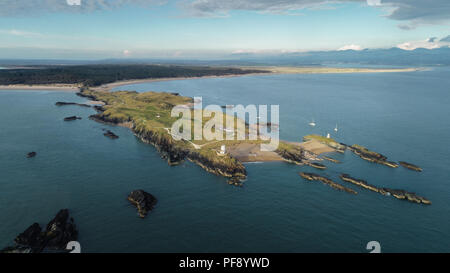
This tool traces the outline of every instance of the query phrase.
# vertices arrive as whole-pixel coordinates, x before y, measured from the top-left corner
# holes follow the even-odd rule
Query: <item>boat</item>
[[[312,122],[309,123],[310,126],[315,127],[316,126],[316,122],[315,124],[314,120],[313,118]]]
[[[336,123],[336,127],[334,129],[335,132],[338,132],[338,127]]]

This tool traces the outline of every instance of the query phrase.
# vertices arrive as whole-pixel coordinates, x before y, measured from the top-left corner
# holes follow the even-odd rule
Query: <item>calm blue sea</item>
[[[359,195],[349,195],[316,182],[306,182],[297,175],[299,171],[318,171],[281,162],[247,164],[248,178],[243,188],[228,186],[225,179],[203,171],[200,167],[188,162],[176,167],[168,167],[152,146],[141,143],[125,128],[108,126],[88,120],[93,110],[75,106],[55,107],[55,101],[86,101],[72,93],[37,91],[0,91],[0,248],[11,244],[14,237],[36,221],[44,225],[62,208],[69,208],[79,228],[82,252],[367,252],[366,245],[368,241],[379,241],[383,252],[450,252],[450,176],[447,169],[450,164],[450,89],[450,68],[435,68],[430,71],[408,73],[362,74],[279,75],[170,81],[128,86],[119,89],[180,92],[184,96],[203,96],[204,104],[280,104],[280,133],[283,140],[299,141],[303,135],[314,133],[322,134],[331,133],[334,138],[348,144],[360,144],[386,155],[393,161],[403,160],[422,166],[425,172],[418,173],[401,168],[395,169],[367,162],[349,152],[334,155],[342,164],[324,163],[330,168],[322,172],[337,181],[340,173],[345,172],[379,186],[404,189],[426,197],[434,203],[430,206],[418,205],[357,188]],[[155,195],[159,200],[156,209],[145,219],[140,219],[126,199],[128,193],[135,189],[143,189]],[[102,128],[111,129],[121,137],[117,141],[103,137]],[[63,122],[63,117],[73,115],[84,117],[81,121]],[[30,150],[38,153],[36,158],[26,160],[25,156]],[[311,118],[317,122],[317,128],[308,127]],[[338,134],[333,131],[337,123],[339,128]]]

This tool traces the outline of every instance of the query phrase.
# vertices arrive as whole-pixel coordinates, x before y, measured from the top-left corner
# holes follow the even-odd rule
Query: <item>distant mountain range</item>
[[[235,58],[241,60],[266,63],[268,64],[291,65],[312,65],[335,64],[357,64],[380,65],[450,65],[450,47],[441,47],[443,48],[431,49],[420,48],[413,50],[403,50],[399,48],[381,49],[368,49],[357,51],[353,50],[337,51],[322,51],[299,53],[290,53],[267,56],[259,56],[255,54],[247,54],[235,55]]]
[[[114,59],[90,60],[0,60],[0,66],[51,65],[74,65],[97,64],[169,64],[192,65],[219,65],[223,66],[238,65],[292,65],[303,66],[351,64],[368,65],[417,66],[427,66],[450,65],[450,47],[442,47],[435,49],[428,49],[420,48],[413,50],[404,50],[399,48],[379,49],[368,49],[357,51],[353,50],[337,51],[316,51],[296,53],[272,54],[262,54],[252,53],[232,54],[217,60],[172,59]]]

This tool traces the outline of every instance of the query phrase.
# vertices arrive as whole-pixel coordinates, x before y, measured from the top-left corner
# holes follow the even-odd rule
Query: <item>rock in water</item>
[[[34,223],[22,233],[18,235],[15,239],[15,243],[19,245],[26,246],[33,248],[39,248],[42,246],[43,242],[43,237],[41,233],[42,231],[40,226],[38,223]]]
[[[112,139],[118,139],[119,137],[109,130],[105,133],[104,132],[104,136],[108,137]]]
[[[128,199],[131,203],[137,207],[139,215],[141,218],[145,218],[148,212],[152,210],[154,206],[157,202],[157,199],[152,195],[142,190],[134,190],[136,191],[132,191],[128,197]]]
[[[86,104],[82,104],[71,102],[56,102],[55,105],[58,106],[74,105],[84,107],[91,107],[91,106]]]
[[[81,117],[73,116],[69,117],[64,118],[64,121],[72,121],[82,119]]]
[[[47,240],[46,248],[53,249],[65,249],[68,242],[72,241],[76,241],[78,234],[73,218],[69,218],[69,212],[66,208],[60,211],[59,211],[53,220],[48,223],[46,230],[46,242]]]
[[[31,158],[36,156],[38,154],[35,152],[31,152],[27,154],[27,158]]]
[[[0,251],[0,253],[39,253],[49,251],[66,252],[66,247],[69,242],[77,240],[78,234],[73,218],[69,218],[69,212],[66,208],[58,212],[54,219],[49,222],[45,230],[42,230],[40,225],[37,223],[33,224],[22,233],[15,238],[15,246],[8,247]]]
[[[408,169],[413,170],[418,172],[422,172],[423,171],[421,167],[415,165],[407,162],[402,161],[398,162],[404,167]]]

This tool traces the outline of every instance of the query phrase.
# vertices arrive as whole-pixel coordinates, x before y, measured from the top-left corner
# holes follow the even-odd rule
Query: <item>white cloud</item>
[[[449,46],[450,42],[446,42],[441,40],[439,42],[436,37],[432,37],[425,40],[413,41],[411,41],[403,43],[397,45],[398,48],[405,50],[414,50],[418,48],[430,49],[434,49],[439,48],[445,46]]]
[[[34,14],[40,14],[52,12],[90,12],[98,10],[109,10],[128,5],[128,6],[133,5],[148,6],[161,5],[167,2],[167,0],[81,0],[83,1],[77,0],[0,0],[0,16],[6,17],[27,15]]]
[[[353,50],[360,51],[358,50],[363,50],[363,49],[360,45],[350,44],[351,45],[346,45],[342,47],[339,48],[338,51]]]
[[[19,36],[24,37],[32,37],[41,36],[43,35],[39,33],[26,31],[14,29],[4,30],[0,29],[0,34],[7,35]]]
[[[305,9],[331,8],[333,4],[346,3],[358,3],[365,4],[369,6],[382,9],[387,12],[386,17],[390,19],[396,20],[404,22],[398,26],[403,29],[411,29],[423,24],[441,24],[450,23],[450,0],[346,0],[192,0],[187,2],[184,6],[192,16],[228,16],[230,11],[239,10],[256,11],[262,13],[267,13],[282,14]]]

